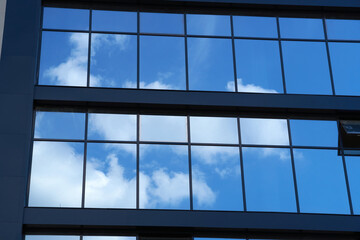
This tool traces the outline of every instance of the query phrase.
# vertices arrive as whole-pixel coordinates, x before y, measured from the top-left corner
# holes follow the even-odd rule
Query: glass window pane
[[[89,10],[79,9],[54,8],[45,7],[43,14],[43,28],[52,29],[75,30],[89,30]]]
[[[210,15],[187,14],[187,34],[194,35],[210,35],[215,36],[213,35],[222,36],[231,36],[230,16]]]
[[[245,182],[247,210],[252,211],[291,212],[296,212],[296,208],[295,191],[292,171],[291,158],[289,149],[271,148],[243,148],[243,155]]]
[[[85,33],[48,32],[44,31],[42,34],[42,40],[40,64],[39,81],[39,85],[51,85],[74,86],[86,86],[87,84],[88,47],[89,35]]]
[[[41,138],[64,139],[84,139],[85,133],[85,113],[60,112],[50,112],[36,111],[35,132],[35,138]]]
[[[359,175],[360,169],[360,157],[356,156],[358,157],[345,157],[349,183],[351,196],[352,203],[353,209],[355,214],[360,214],[360,185],[359,187],[360,179],[360,173]]]
[[[180,142],[187,142],[187,124],[186,117],[180,116],[160,116],[142,115],[140,121],[140,139],[144,141]]]
[[[83,236],[83,240],[136,240],[136,237],[122,236]]]
[[[87,148],[86,182],[85,195],[85,207],[104,208],[136,208],[136,145],[132,144],[114,144],[88,143]]]
[[[33,151],[29,200],[29,206],[34,207],[81,207],[83,168],[83,158],[84,145],[80,143],[48,142],[34,142]]]
[[[233,59],[232,44],[230,39],[193,38],[188,38],[189,74],[189,86],[190,90],[224,91],[234,91],[234,78]]]
[[[264,17],[244,16],[235,16],[233,17],[234,27],[234,35],[236,36],[247,37],[259,37],[278,38],[277,25],[276,18],[274,17]]]
[[[170,37],[148,36],[140,36],[140,88],[151,89],[172,89],[185,90],[186,86],[185,67],[185,45],[184,38],[180,37]]]
[[[314,39],[324,39],[323,19],[298,18],[279,18],[280,28],[281,37],[283,38]]]
[[[290,120],[291,133],[292,139],[292,144],[296,146],[313,146],[334,147],[338,147],[338,130],[336,121],[330,121],[308,120]]]
[[[137,36],[108,34],[92,34],[91,47],[91,63],[90,86],[95,87],[105,87],[128,88],[136,88],[137,84]]]
[[[184,32],[184,16],[183,14],[161,13],[146,13],[142,12],[144,13],[140,13],[140,31],[143,33],[157,33],[178,34],[183,34]]]
[[[344,214],[348,214],[350,213],[343,166],[342,161],[342,157],[337,155],[337,150],[300,149],[294,149],[294,157],[295,163],[300,206],[300,211],[306,213],[323,213]]]
[[[326,22],[328,39],[350,40],[360,40],[360,20],[353,20],[333,19],[327,19]]]
[[[330,54],[335,88],[335,93],[338,95],[360,95],[360,86],[359,82],[360,76],[360,43],[329,43]]]
[[[242,144],[250,144],[271,145],[289,145],[288,129],[286,120],[278,119],[265,119],[245,118],[241,118],[240,121],[241,134],[241,138]]]
[[[194,202],[194,210],[222,210],[239,211],[243,210],[243,203],[240,162],[239,148],[233,147],[201,146],[192,146],[192,178]]]
[[[89,113],[89,120],[88,139],[95,140],[134,141],[136,140],[136,115],[116,114],[101,114]]]
[[[256,40],[235,40],[237,76],[238,91],[243,92],[277,93],[283,93],[283,84],[281,68],[279,45],[278,41]]]
[[[189,191],[188,146],[150,145],[140,145],[140,208],[157,209],[185,209],[189,210],[190,206]]]
[[[25,238],[25,240],[78,240],[81,238],[78,236],[67,236],[45,235],[26,235]]]
[[[116,32],[114,31],[121,32],[137,32],[137,12],[112,11],[92,10],[92,31],[111,31]]]
[[[190,117],[191,141],[194,143],[221,143],[238,144],[238,137],[237,118],[207,117]]]
[[[287,93],[306,94],[323,94],[332,95],[331,81],[330,79],[329,68],[325,43],[319,42],[308,42],[284,41],[282,43],[284,62],[284,66],[286,85]]]

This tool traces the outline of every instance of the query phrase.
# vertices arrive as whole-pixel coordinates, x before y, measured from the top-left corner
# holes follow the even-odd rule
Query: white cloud
[[[156,80],[151,82],[147,83],[147,81],[140,81],[140,88],[143,89],[156,89],[161,90],[176,89],[176,87],[170,84],[166,83],[164,83],[165,81],[174,75],[172,72],[160,72],[156,74],[158,75],[157,76]],[[122,88],[137,88],[137,84],[135,82],[127,81],[123,84]]]
[[[258,86],[254,84],[244,84],[242,79],[238,77],[237,82],[238,88],[238,92],[243,92],[262,93],[278,93],[276,90],[272,89],[267,89],[260,86]],[[228,82],[226,88],[229,91],[235,91],[235,86],[234,82],[230,81],[232,82]]]
[[[217,197],[215,192],[210,188],[206,182],[204,173],[202,173],[199,169],[194,167],[192,170],[193,172],[193,180],[192,178],[193,186],[193,194],[195,199],[200,207],[203,206],[210,206],[214,204],[216,200]]]

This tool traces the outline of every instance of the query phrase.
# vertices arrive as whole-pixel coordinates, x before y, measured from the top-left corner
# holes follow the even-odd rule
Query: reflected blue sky
[[[327,19],[326,22],[328,39],[354,40],[360,40],[360,30],[359,32],[360,26],[360,20],[354,20],[334,19]]]
[[[137,32],[137,12],[112,11],[92,10],[92,31],[109,31],[116,32],[114,31],[121,32]]]
[[[359,185],[360,181],[360,173],[359,175],[360,169],[360,158],[359,156],[353,157],[347,156],[346,158],[345,156],[347,171],[350,189],[352,203],[354,214],[360,214],[360,189]]]
[[[233,16],[234,31],[234,35],[236,36],[247,37],[261,37],[276,38],[278,37],[277,26],[276,18],[274,17],[264,17],[244,16]]]
[[[25,240],[80,240],[80,237],[78,236],[63,236],[45,235],[27,235],[25,238]]]
[[[89,30],[89,16],[90,12],[89,10],[79,9],[54,8],[45,7],[43,15],[43,28],[55,29],[70,30]]]
[[[149,13],[143,12],[141,13],[140,14],[140,32],[145,33],[158,33],[179,34],[184,34],[184,16],[183,14],[161,13]]]
[[[287,38],[308,39],[325,39],[324,34],[323,21],[322,19],[300,18],[279,18],[280,28],[280,34],[282,38]]]
[[[201,35],[222,36],[231,36],[231,31],[230,16],[212,15],[189,14],[186,15],[187,21],[187,34],[192,35]]]

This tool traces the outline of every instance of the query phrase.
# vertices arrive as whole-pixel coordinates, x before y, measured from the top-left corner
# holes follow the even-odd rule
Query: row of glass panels
[[[131,119],[132,115],[89,114],[88,141],[86,146],[82,140],[78,142],[59,140],[67,137],[56,133],[74,134],[86,124],[82,113],[37,113],[35,133],[38,140],[34,141],[29,201],[29,206],[50,207],[124,208],[136,208],[138,203],[141,209],[163,209],[244,211],[297,212],[296,189],[298,193],[300,212],[307,213],[322,213],[351,214],[347,188],[347,180],[349,184],[354,212],[360,215],[359,157],[342,157],[336,149],[255,147],[223,146],[209,143],[229,143],[228,139],[237,139],[236,118],[190,117],[191,137],[197,139],[202,145],[187,145],[187,140],[182,144],[173,144],[178,140],[166,135],[184,136],[180,119],[186,124],[186,118],[179,116],[140,116],[140,128],[145,130],[150,141],[166,141],[170,143],[132,143],[110,142],[119,139],[109,136],[131,136],[135,130],[132,126],[135,120],[124,122],[122,116]],[[248,135],[248,139],[268,139],[263,144],[277,145],[282,138],[281,144],[288,145],[287,125],[286,120],[266,119],[246,119],[240,118],[240,127],[244,119],[247,125],[243,132]],[[332,138],[331,129],[336,133],[336,122],[296,120],[300,127],[295,133],[304,134],[302,138],[309,146],[314,139],[324,139],[323,144]],[[91,143],[92,130],[95,137],[106,141],[95,140]],[[51,133],[52,141],[40,137],[48,137],[46,133]],[[109,116],[115,116],[112,123]],[[297,186],[293,183],[296,176]],[[146,121],[153,122],[146,126]],[[67,120],[65,115],[70,116]]]
[[[24,240],[80,240],[80,236],[73,236],[53,235],[27,235]],[[136,240],[136,237],[124,236],[82,236],[82,240]],[[236,239],[222,238],[192,238],[195,240],[234,240]],[[188,238],[179,238],[181,240],[186,239]],[[160,240],[163,238],[158,238]],[[236,240],[240,240],[242,239],[238,239]],[[157,239],[156,238],[152,238],[155,239]],[[175,239],[177,238],[172,238]],[[249,240],[251,239],[246,239]]]
[[[80,24],[83,17],[88,25],[88,10],[44,8],[44,27],[58,30],[43,31],[42,38],[39,77],[39,85],[85,86],[98,87],[155,89],[178,90],[248,92],[333,95],[333,88],[336,95],[360,95],[360,85],[356,82],[360,73],[359,67],[360,43],[350,42],[339,42],[311,41],[285,40],[243,39],[196,37],[143,35],[139,36],[128,34],[65,32],[58,29],[68,29],[66,18],[72,25]],[[322,19],[281,18],[282,36],[317,39],[324,38]],[[251,37],[261,37],[257,32],[273,32],[272,37],[277,38],[276,18],[237,16],[234,20],[234,33],[243,29]],[[198,32],[198,36],[224,30],[223,22],[230,22],[230,16],[188,15],[188,31]],[[184,27],[175,27],[176,19],[182,19],[184,14],[140,13],[140,19],[146,19],[141,22],[153,30],[145,31],[154,34],[164,33],[171,34],[165,29],[176,30]],[[92,18],[95,25],[93,30],[99,28],[108,31],[104,26],[111,27],[118,24],[129,27],[129,21],[122,21],[132,15],[136,18],[137,13],[104,11],[94,11]],[[360,35],[360,31],[349,31],[345,29],[356,28],[360,21],[352,20],[327,20],[329,31],[334,25],[334,32],[356,32]],[[329,67],[331,59],[331,73]],[[273,24],[274,31],[270,30]]]

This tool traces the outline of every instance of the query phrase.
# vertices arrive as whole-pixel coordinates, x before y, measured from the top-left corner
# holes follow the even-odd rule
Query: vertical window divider
[[[140,185],[139,180],[140,182],[140,114],[137,114],[136,129],[136,209],[139,209],[140,207],[140,188],[139,190]]]
[[[240,119],[241,118],[237,117],[237,125],[238,131],[239,147],[240,163],[240,167],[242,184],[241,188],[242,186],[243,203],[243,207],[244,211],[247,211],[246,196],[245,187],[245,183],[244,166],[243,162],[242,145],[241,134],[240,123]]]
[[[85,128],[84,141],[84,145],[83,162],[83,176],[82,189],[82,193],[81,208],[84,208],[85,206],[85,196],[86,178],[86,170],[87,162],[86,164],[87,158],[87,147],[88,129],[88,110],[86,110],[85,117]]]
[[[193,190],[192,185],[193,187],[192,180],[192,166],[191,149],[191,143],[190,126],[190,117],[191,116],[187,115],[187,128],[188,146],[188,155],[189,173],[189,185],[190,203],[190,210],[194,210],[193,207]]]
[[[44,7],[41,7],[41,13],[40,17],[39,40],[37,48],[37,56],[38,54],[36,61],[36,69],[37,69],[35,77],[35,85],[37,85],[39,84],[40,66],[41,51],[42,47],[42,37],[43,27],[43,23]]]
[[[334,95],[336,94],[335,89],[333,74],[332,70],[332,66],[331,62],[329,46],[327,32],[327,27],[325,19],[325,15],[322,19],[324,32],[325,41],[327,54],[328,64],[330,77],[332,89],[333,96]]]
[[[278,38],[279,48],[280,59],[281,67],[282,77],[283,85],[283,89],[285,95],[287,92],[286,87],[285,74],[284,65],[283,54],[282,43],[281,39],[280,26],[279,18],[278,16],[276,17],[277,27]]]
[[[140,13],[141,12],[137,11],[137,89],[140,89]]]
[[[230,15],[231,32],[232,47],[233,59],[234,75],[235,92],[238,92],[237,73],[236,58],[235,42],[234,35],[234,28],[233,19],[233,15]]]
[[[91,59],[91,49],[92,27],[92,9],[90,9],[89,16],[89,27],[88,46],[88,50],[87,73],[87,80],[86,87],[89,87],[90,85],[90,75]]]
[[[354,213],[352,201],[350,187],[347,170],[346,159],[345,161],[344,150],[342,141],[341,137],[339,141],[339,142],[342,159],[342,163],[343,167],[345,180],[347,191],[349,204],[350,212],[351,215],[354,215]],[[337,121],[338,133],[339,135],[340,133],[340,129],[341,127],[339,121]]]
[[[187,15],[188,14],[184,13],[184,34],[185,50],[185,66],[186,82],[186,91],[189,91],[189,73],[188,58],[188,49],[187,32]]]
[[[27,182],[27,186],[25,200],[25,206],[28,206],[29,202],[30,186],[31,182],[32,166],[33,154],[34,148],[34,140],[36,115],[36,110],[33,111],[32,121],[31,140],[30,144],[29,161],[27,168],[28,170]]]
[[[287,123],[288,133],[290,149],[291,161],[293,177],[294,184],[295,196],[296,203],[297,213],[300,213],[300,208],[299,197],[297,183],[296,171],[295,166],[295,162],[293,150],[292,138],[290,125],[290,121],[291,120],[287,119]]]

